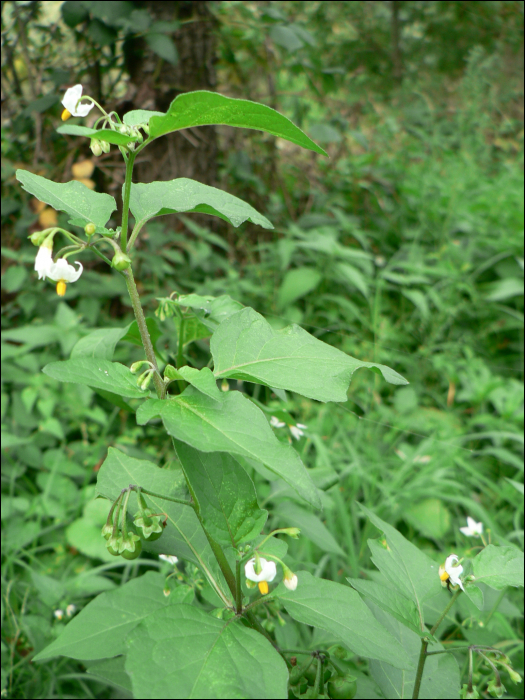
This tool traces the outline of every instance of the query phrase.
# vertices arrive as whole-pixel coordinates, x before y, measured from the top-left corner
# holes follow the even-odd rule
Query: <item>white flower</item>
[[[276,416],[272,416],[270,420],[270,425],[275,428],[281,428],[285,426],[286,424],[278,419]]]
[[[464,535],[471,537],[478,537],[482,535],[483,529],[483,525],[480,521],[478,524],[474,519],[467,515],[467,527],[461,527],[460,530]]]
[[[160,553],[159,558],[160,559],[174,565],[178,562],[178,557],[173,555],[169,555],[161,554]]]
[[[54,611],[54,617],[59,620],[62,620],[64,616],[64,611],[60,609],[58,609]]]
[[[463,571],[463,566],[458,564],[459,560],[458,555],[453,554],[446,558],[445,564],[439,567],[439,575],[443,585],[445,585],[449,579],[450,583],[455,586],[459,585],[464,592],[464,587],[460,578],[459,578]]]
[[[35,264],[34,269],[38,274],[38,279],[45,279],[47,275],[47,272],[51,264],[53,263],[52,258],[52,249],[46,246],[40,246],[35,260]]]
[[[298,440],[303,436],[305,428],[306,430],[308,426],[298,423],[297,425],[293,426],[289,426],[290,431],[293,437],[297,440]]]
[[[76,606],[73,604],[69,604],[66,608],[66,613],[68,617],[72,617],[76,610]]]
[[[71,116],[80,117],[85,117],[90,112],[94,105],[93,101],[88,104],[81,104],[80,101],[82,97],[82,91],[83,89],[81,84],[78,84],[73,87],[66,90],[62,103],[65,109],[62,114],[62,118],[64,121]]]
[[[261,594],[266,595],[268,592],[268,582],[272,582],[276,575],[276,564],[272,561],[268,561],[260,556],[259,561],[261,568],[259,575],[255,571],[255,566],[256,562],[255,558],[250,559],[245,565],[245,574],[247,579],[254,582],[257,582]]]
[[[296,590],[298,582],[297,576],[289,569],[285,572],[283,581],[285,586],[288,590],[292,591]]]

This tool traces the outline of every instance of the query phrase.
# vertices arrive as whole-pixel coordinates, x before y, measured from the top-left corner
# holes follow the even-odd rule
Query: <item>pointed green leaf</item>
[[[82,384],[130,398],[145,398],[149,393],[142,390],[136,385],[136,378],[126,366],[97,357],[79,356],[69,360],[54,362],[47,364],[42,371],[58,381]]]
[[[483,582],[492,588],[500,590],[508,586],[523,587],[524,583],[524,555],[518,548],[511,546],[502,546],[488,545],[473,559],[473,571],[476,583]]]
[[[264,131],[316,152],[322,155],[328,154],[286,117],[269,107],[255,102],[227,97],[217,93],[206,91],[196,91],[179,95],[174,99],[165,115],[152,117],[150,121],[150,137],[156,138],[164,134],[186,128],[204,125],[227,125],[235,127],[254,129]]]
[[[370,600],[420,636],[425,636],[429,632],[420,629],[418,612],[413,601],[408,599],[397,591],[384,585],[369,580],[346,578],[350,585],[364,597]]]
[[[137,410],[137,421],[140,426],[159,414],[169,434],[203,452],[229,452],[260,461],[272,472],[286,481],[299,495],[316,508],[321,507],[319,494],[297,452],[289,445],[285,445],[277,439],[264,415],[252,402],[237,391],[221,393],[221,401],[214,401],[190,386],[181,394],[166,401],[154,400],[147,401]]]
[[[287,501],[278,505],[273,512],[278,515],[280,519],[284,521],[287,526],[292,526],[299,527],[301,531],[301,535],[306,537],[324,551],[344,557],[346,557],[346,554],[339,545],[332,534],[320,519],[319,517],[294,503]]]
[[[83,225],[89,223],[93,223],[100,227],[104,227],[116,207],[115,199],[108,194],[95,192],[79,181],[73,181],[66,183],[57,183],[24,170],[18,169],[15,175],[25,190],[41,201],[60,211],[67,213],[71,217],[70,223],[74,222],[74,225]]]
[[[394,698],[405,699],[412,698],[417,665],[421,649],[421,638],[403,624],[371,603],[372,610],[379,623],[394,637],[397,643],[401,645],[411,660],[411,668],[401,670],[391,663],[371,659],[370,664],[371,675],[381,689],[385,698]],[[458,665],[453,654],[441,654],[428,656],[425,661],[419,697],[446,700],[452,700],[460,697],[460,677]],[[428,648],[428,652],[443,651],[443,646],[438,643],[431,643]]]
[[[158,554],[171,554],[192,562],[203,571],[224,601],[229,599],[229,592],[207,539],[193,509],[189,506],[169,501],[161,497],[145,494],[146,502],[152,505],[156,512],[165,512],[169,521],[160,539],[150,542],[143,542],[143,550]],[[98,473],[97,484],[97,493],[112,501],[116,499],[123,488],[127,488],[131,483],[158,494],[189,500],[183,481],[183,473],[161,469],[151,462],[133,458],[114,448],[109,448],[107,457]],[[128,506],[128,513],[132,518],[137,510],[136,496],[131,496]]]
[[[71,352],[71,358],[82,356],[93,358],[99,357],[108,360],[112,359],[116,345],[127,332],[129,326],[124,328],[104,328],[96,329],[76,342]]]
[[[192,489],[192,495],[202,517],[206,528],[213,538],[220,544],[228,544],[234,546],[244,542],[249,542],[259,535],[265,524],[268,515],[267,511],[259,509],[254,485],[249,476],[230,454],[222,453],[202,453],[183,443],[175,440],[175,448]]]
[[[273,225],[250,205],[238,198],[228,193],[213,187],[208,186],[187,178],[179,178],[174,180],[131,185],[130,209],[137,222],[142,223],[156,216],[182,212],[207,214],[219,217],[237,227],[246,221],[250,221],[267,229],[272,229]]]
[[[132,680],[134,697],[147,699],[162,698],[284,698],[288,696],[287,689],[288,674],[285,662],[265,637],[235,620],[227,622],[212,617],[201,610],[188,605],[178,605],[163,610],[160,614],[147,619],[130,634],[127,641],[128,651],[125,667]]]
[[[438,565],[414,545],[408,541],[394,528],[379,518],[365,507],[361,505],[362,510],[376,527],[384,533],[384,538],[380,543],[376,540],[368,540],[373,562],[393,586],[399,590],[401,594],[414,602],[418,613],[420,629],[425,631],[422,603],[440,593],[441,587]]]
[[[137,126],[141,124],[149,124],[149,121],[152,116],[164,116],[163,112],[148,110],[137,109],[139,110],[132,110],[126,113],[123,117],[123,123],[129,126]]]
[[[32,659],[39,661],[62,655],[77,659],[97,659],[116,656],[125,651],[124,641],[129,632],[143,619],[159,608],[166,609],[172,602],[163,595],[164,578],[160,573],[148,572],[143,576],[133,579],[116,590],[101,594],[80,611],[68,624],[60,636]]]
[[[295,324],[278,331],[274,330],[262,316],[250,308],[244,308],[221,323],[212,337],[210,348],[214,359],[214,373],[217,378],[233,378],[263,384],[270,387],[294,391],[304,396],[321,401],[346,401],[349,382],[355,370],[364,367],[379,371],[387,381],[394,384],[408,384],[406,380],[395,371],[383,365],[360,361],[317,339]]]
[[[102,129],[98,130],[79,125],[63,125],[58,128],[56,132],[66,135],[79,136],[83,136],[87,138],[93,138],[105,141],[111,144],[123,146],[130,142],[134,142],[138,140],[137,136],[126,135],[111,129]]]
[[[121,656],[113,658],[107,659],[100,662],[89,665],[86,664],[86,673],[95,677],[112,686],[124,690],[131,698],[132,692],[131,680],[126,672],[124,667],[125,663],[125,656]]]
[[[183,366],[178,370],[168,364],[164,371],[165,376],[172,380],[183,380],[195,387],[199,391],[215,401],[222,401],[222,394],[217,386],[215,378],[210,369],[206,367],[200,370],[187,366]]]
[[[403,648],[375,618],[357,592],[351,588],[331,581],[317,578],[305,571],[297,572],[298,583],[296,591],[289,591],[282,585],[274,592],[283,604],[290,615],[299,622],[323,629],[342,641],[350,650],[361,656],[388,662],[401,669],[409,668],[413,665]]]

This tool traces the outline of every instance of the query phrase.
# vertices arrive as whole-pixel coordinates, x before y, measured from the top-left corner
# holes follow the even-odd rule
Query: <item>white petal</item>
[[[293,437],[297,440],[298,440],[302,437],[303,433],[299,426],[300,424],[296,425],[298,426],[289,426],[290,431]],[[305,427],[307,426],[302,426]]]
[[[51,280],[56,281],[62,280],[67,283],[73,282],[77,281],[82,273],[83,267],[80,262],[76,261],[74,263],[79,265],[79,269],[77,270],[71,265],[68,264],[66,258],[60,258],[50,266],[46,274]]]
[[[296,590],[297,586],[298,580],[297,576],[294,574],[289,578],[284,577],[284,584],[287,589],[292,591]]]
[[[250,559],[245,566],[245,574],[247,579],[257,582],[266,581],[272,582],[276,575],[276,566],[275,562],[267,560],[261,557],[260,562],[262,568],[259,574],[255,574],[255,558]]]
[[[463,591],[464,589],[462,582],[459,578],[463,571],[463,566],[455,564],[459,561],[458,555],[452,554],[446,559],[445,566],[445,571],[449,574],[450,580],[453,585],[459,585]]]
[[[38,279],[45,279],[49,274],[50,267],[53,265],[52,256],[52,250],[49,248],[44,246],[40,246],[35,261],[34,269],[38,274]]]
[[[178,558],[174,555],[169,555],[161,554],[160,553],[159,558],[160,559],[174,565],[178,562]]]
[[[277,428],[281,428],[285,426],[285,423],[281,421],[274,416],[272,416],[270,420],[270,424],[274,427]]]
[[[78,84],[67,90],[62,101],[63,106],[74,116],[79,117],[86,117],[94,105],[92,102],[88,104],[77,104],[81,98],[83,89],[81,84]]]

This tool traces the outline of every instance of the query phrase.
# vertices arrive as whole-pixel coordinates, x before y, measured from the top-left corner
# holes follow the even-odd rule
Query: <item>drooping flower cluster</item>
[[[245,573],[248,587],[253,588],[257,582],[259,590],[262,595],[268,594],[269,589],[268,582],[272,582],[276,575],[277,571],[275,562],[266,560],[265,558],[257,556],[249,560],[245,565]],[[288,567],[284,566],[281,561],[284,573],[283,582],[286,588],[293,591],[297,588],[298,578]]]

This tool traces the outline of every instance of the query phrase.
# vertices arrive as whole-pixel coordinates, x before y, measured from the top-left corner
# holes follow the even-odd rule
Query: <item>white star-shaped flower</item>
[[[79,262],[75,260],[75,264],[80,265],[78,270],[73,266],[69,264],[65,258],[60,258],[54,263],[52,257],[52,249],[47,246],[41,246],[37,254],[35,261],[35,271],[37,271],[39,279],[44,279],[48,278],[57,283],[57,295],[64,296],[67,284],[78,280],[83,270],[83,265]]]
[[[276,416],[272,416],[270,420],[270,425],[275,428],[281,428],[285,426],[286,424],[278,419]]]
[[[474,519],[467,515],[467,527],[461,527],[460,530],[464,535],[471,537],[480,537],[483,532],[483,525],[480,521],[478,524]]]
[[[293,437],[297,440],[298,440],[303,436],[304,432],[307,428],[307,426],[299,423],[297,425],[293,426],[289,426],[290,431]]]
[[[82,97],[82,91],[83,89],[81,84],[78,84],[66,90],[62,103],[65,108],[62,114],[62,120],[64,121],[71,116],[80,117],[85,117],[90,112],[94,105],[93,101],[87,104],[81,104],[80,101]]]
[[[445,564],[439,567],[439,575],[443,585],[445,585],[449,579],[450,583],[455,586],[459,585],[462,590],[465,590],[461,579],[459,578],[463,571],[463,567],[459,563],[459,556],[453,554],[446,558]]]
[[[259,562],[261,569],[260,573],[255,573],[256,559],[254,558],[250,559],[245,565],[245,574],[247,579],[254,582],[257,582],[261,594],[266,595],[268,592],[268,582],[272,582],[276,575],[276,563],[260,557]]]
[[[170,564],[174,565],[178,562],[178,558],[174,555],[170,555],[160,554],[158,558],[169,563]]]

